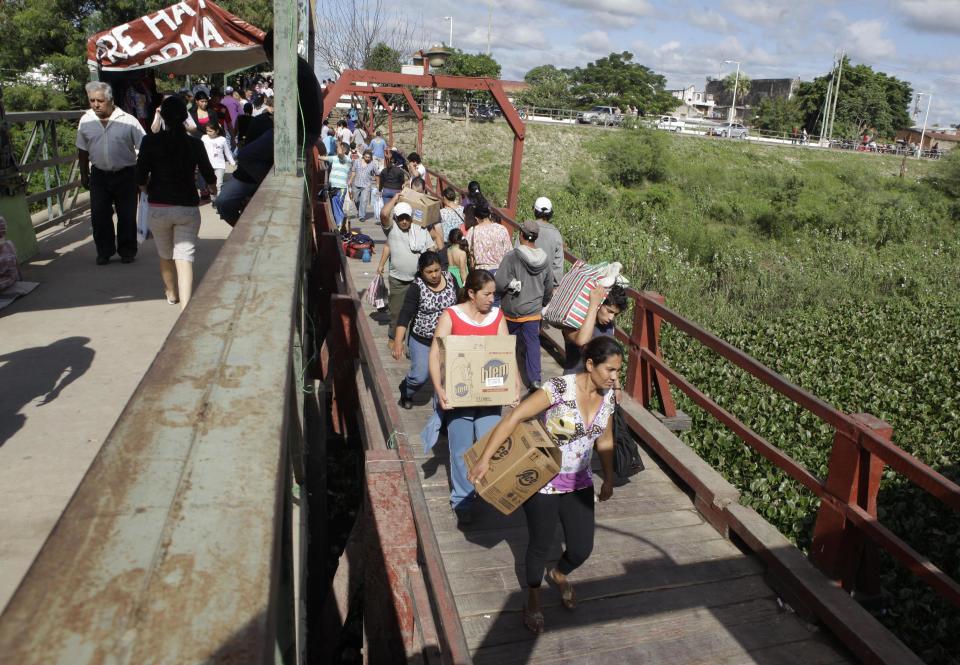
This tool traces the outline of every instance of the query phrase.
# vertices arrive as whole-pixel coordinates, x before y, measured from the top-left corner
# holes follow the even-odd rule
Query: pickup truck
[[[665,130],[675,132],[680,132],[684,129],[685,125],[684,121],[673,116],[661,116],[657,124],[657,129]]]
[[[620,125],[623,121],[623,115],[615,107],[598,105],[585,112],[579,112],[577,115],[577,122],[582,124],[605,125]]]

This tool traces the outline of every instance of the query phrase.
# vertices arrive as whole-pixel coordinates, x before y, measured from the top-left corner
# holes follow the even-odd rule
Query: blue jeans
[[[367,205],[369,203],[370,191],[370,187],[354,187],[353,190],[354,200],[358,214],[358,220],[362,222],[366,219]]]
[[[517,337],[517,353],[522,359],[524,371],[528,387],[533,383],[541,382],[540,328],[541,320],[521,322],[506,321],[509,333]]]
[[[467,479],[467,469],[463,456],[472,445],[491,430],[500,419],[501,407],[461,407],[448,412],[447,431],[450,462],[451,490],[450,504],[456,510],[465,510],[469,509],[475,497],[474,487]]]
[[[427,381],[429,377],[429,357],[430,345],[421,343],[410,335],[408,339],[408,345],[410,356],[410,368],[403,382],[403,396],[408,399],[412,399],[416,393]]]
[[[384,205],[390,201],[390,200],[400,193],[400,190],[394,189],[385,189],[387,188],[381,190],[382,197]]]
[[[331,198],[331,205],[334,217],[334,220],[338,229],[342,228],[345,216],[343,206],[346,193],[346,189],[338,189],[333,190],[334,194]]]
[[[223,220],[232,226],[236,224],[244,208],[245,200],[252,196],[257,190],[259,185],[238,180],[234,178],[224,183],[223,189],[219,193],[214,204]]]

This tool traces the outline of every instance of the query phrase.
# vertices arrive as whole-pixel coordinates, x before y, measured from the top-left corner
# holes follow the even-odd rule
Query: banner
[[[265,35],[262,30],[231,14],[209,0],[185,0],[171,6],[146,15],[136,20],[96,34],[88,40],[87,56],[90,67],[104,71],[126,71],[152,67],[174,74],[205,74],[234,71],[267,61],[261,44]]]

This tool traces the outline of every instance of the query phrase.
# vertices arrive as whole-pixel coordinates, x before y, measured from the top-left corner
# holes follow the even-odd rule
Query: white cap
[[[396,204],[393,210],[393,217],[396,218],[402,215],[408,215],[412,220],[413,214],[413,210],[410,204],[405,202],[401,202]]]
[[[534,204],[534,210],[539,212],[548,213],[552,211],[552,203],[548,198],[540,196],[542,197],[537,198]]]

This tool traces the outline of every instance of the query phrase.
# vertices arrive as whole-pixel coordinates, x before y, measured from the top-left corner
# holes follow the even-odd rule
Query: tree
[[[421,20],[413,21],[396,9],[387,9],[383,0],[342,0],[338,2],[322,3],[317,15],[317,37],[315,51],[318,61],[338,74],[347,69],[362,69],[381,44],[400,54],[401,60],[425,44]]]
[[[723,80],[723,85],[726,90],[733,92],[736,86],[736,94],[738,98],[744,98],[750,91],[752,81],[747,75],[741,72],[738,77],[736,71],[727,75]]]
[[[400,52],[390,47],[383,42],[379,42],[372,50],[364,63],[363,68],[369,70],[400,73],[402,66],[402,57]]]
[[[576,100],[570,92],[571,82],[568,71],[558,69],[552,64],[538,66],[532,69],[525,75],[524,80],[530,87],[520,93],[517,99],[520,104],[544,108],[570,108],[576,104]]]
[[[439,72],[445,75],[479,77],[500,78],[501,72],[501,65],[489,55],[480,53],[474,54],[466,53],[457,48],[453,48],[446,62]]]
[[[774,98],[763,98],[756,110],[752,124],[758,129],[774,131],[783,133],[791,131],[795,128],[800,128],[803,124],[803,115],[796,99]]]
[[[879,136],[892,138],[898,129],[910,126],[909,108],[913,95],[911,84],[881,72],[875,72],[870,66],[861,64],[854,65],[845,56],[837,101],[834,134],[840,136],[855,137],[874,129]],[[825,101],[828,87],[833,80],[831,72],[799,86],[797,97],[807,129],[813,132],[821,126]]]
[[[624,108],[630,105],[636,106],[644,113],[664,113],[676,107],[677,100],[664,90],[666,79],[643,65],[632,62],[633,54],[625,51],[621,53],[612,53],[606,57],[589,64],[584,68],[577,67],[569,73],[573,84],[571,92],[581,106],[589,106],[599,104],[616,106]]]

